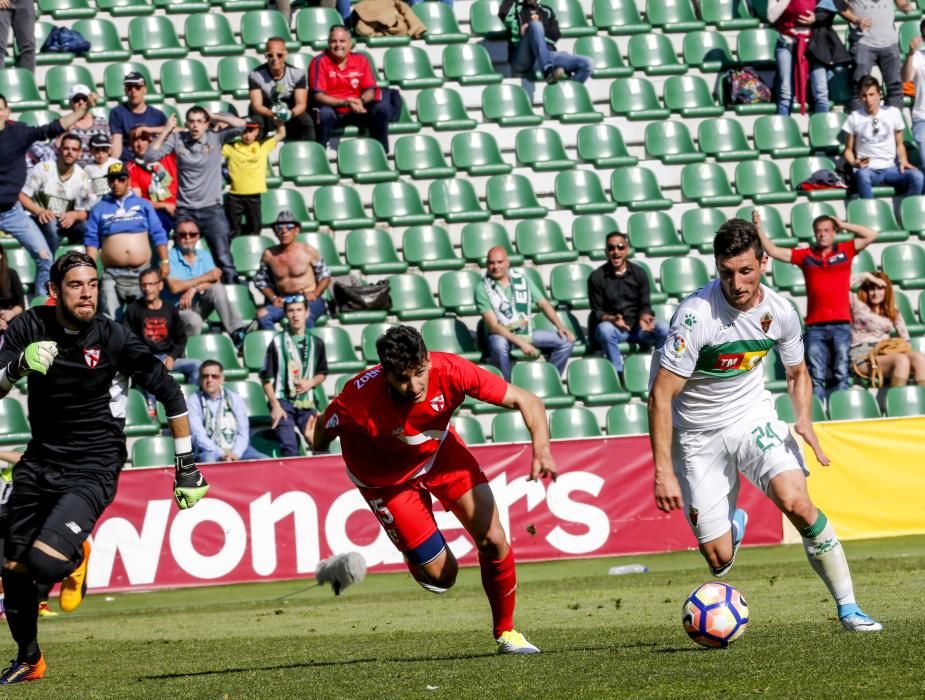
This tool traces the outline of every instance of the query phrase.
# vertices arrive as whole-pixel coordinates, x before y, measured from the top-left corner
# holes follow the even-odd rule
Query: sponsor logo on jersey
[[[699,513],[698,509],[691,505],[688,512],[689,518],[692,524],[696,526],[698,521]]]
[[[441,393],[431,399],[430,404],[431,408],[435,413],[439,413],[443,411],[446,406],[445,396]]]
[[[763,333],[767,334],[773,321],[773,317],[770,312],[765,312],[760,319],[760,323]]]
[[[376,377],[381,373],[381,369],[377,368],[369,371],[365,373],[356,380],[354,384],[357,389],[361,389],[367,382]]]
[[[85,362],[90,369],[95,368],[99,363],[101,355],[101,348],[97,347],[92,348],[85,348],[83,351]]]
[[[81,531],[81,527],[77,523],[73,521],[66,522],[65,526],[69,528],[73,532],[78,535]]]
[[[696,316],[692,313],[686,313],[684,318],[682,322],[688,329],[692,329],[697,322]]]
[[[686,348],[686,341],[682,336],[676,333],[667,340],[666,344],[666,348],[669,354],[676,359],[680,358]]]
[[[339,424],[339,418],[337,414],[333,413],[326,423],[325,426],[326,429],[331,429],[335,427]]]
[[[756,367],[767,353],[767,350],[759,350],[755,351],[739,353],[719,354],[713,367],[714,370],[725,371],[748,371]]]

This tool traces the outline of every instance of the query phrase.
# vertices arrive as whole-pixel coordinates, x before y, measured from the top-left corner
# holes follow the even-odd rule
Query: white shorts
[[[764,493],[768,492],[770,481],[781,472],[799,469],[808,475],[799,446],[784,422],[779,419],[771,401],[763,401],[750,412],[730,426],[706,431],[686,431],[675,428],[673,435],[672,456],[675,473],[679,480],[689,522],[700,543],[710,542],[730,530],[739,488],[739,472]]]

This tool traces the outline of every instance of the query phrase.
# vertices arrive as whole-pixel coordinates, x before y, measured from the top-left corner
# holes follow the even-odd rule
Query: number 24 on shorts
[[[783,444],[782,440],[774,431],[769,421],[764,428],[757,426],[750,433],[755,436],[755,442],[759,449],[764,453],[775,447]]]

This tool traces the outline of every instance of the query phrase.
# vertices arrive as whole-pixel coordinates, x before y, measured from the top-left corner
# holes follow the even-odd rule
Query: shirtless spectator
[[[261,264],[254,281],[257,287],[267,300],[266,306],[257,310],[257,321],[261,329],[272,330],[276,322],[284,317],[284,297],[299,294],[305,295],[310,314],[308,327],[313,327],[316,319],[326,313],[326,305],[322,295],[331,281],[330,271],[317,249],[296,240],[301,226],[290,211],[281,211],[272,227],[281,243],[265,250],[261,260]]]

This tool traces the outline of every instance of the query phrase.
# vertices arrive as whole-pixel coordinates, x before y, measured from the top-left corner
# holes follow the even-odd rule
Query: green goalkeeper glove
[[[209,486],[194,462],[194,457],[192,453],[176,454],[175,461],[174,499],[181,510],[191,508],[197,504],[207,493]]]
[[[33,372],[38,372],[45,375],[57,356],[58,351],[56,341],[38,341],[29,344],[21,354],[15,363],[10,363],[8,370],[11,380],[15,377],[14,381]]]

